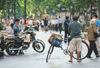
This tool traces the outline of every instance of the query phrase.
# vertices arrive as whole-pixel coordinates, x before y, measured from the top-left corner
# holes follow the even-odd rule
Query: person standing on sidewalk
[[[54,18],[51,20],[52,24],[52,30],[55,31],[55,18]]]
[[[72,38],[69,44],[70,44],[70,58],[69,62],[70,62],[74,61],[72,60],[73,52],[76,46],[77,50],[77,62],[80,62],[80,54],[82,49],[81,44],[81,30],[82,26],[81,25],[78,21],[79,16],[78,18],[78,16],[74,16],[73,18],[73,22],[69,25],[69,30],[71,33],[71,38]]]
[[[6,30],[8,34],[13,34],[13,30],[10,25],[9,21],[7,19],[6,24],[5,30]]]
[[[68,16],[66,16],[66,19],[64,23],[65,35],[64,40],[65,44],[67,40],[67,36],[71,34],[68,32],[68,29],[70,21]]]
[[[55,20],[56,26],[55,27],[57,33],[58,30],[58,22],[57,18]]]
[[[88,29],[88,38],[90,45],[89,52],[88,50],[87,58],[93,58],[91,56],[93,50],[94,52],[97,58],[98,56],[99,58],[98,52],[95,41],[96,41],[96,39],[94,35],[94,33],[97,33],[96,26],[96,20],[92,20],[90,25]]]
[[[92,20],[95,19],[96,21],[96,28],[99,34],[100,32],[100,21],[97,17],[97,15],[93,15]],[[96,43],[98,52],[100,52],[100,37],[98,37]]]
[[[58,21],[59,25],[59,30],[61,35],[62,29],[62,25],[63,21],[59,15]]]
[[[44,28],[47,33],[48,30],[48,19],[46,17],[44,20]]]
[[[27,25],[32,26],[33,26],[33,21],[31,17],[30,16],[28,22],[30,23]]]

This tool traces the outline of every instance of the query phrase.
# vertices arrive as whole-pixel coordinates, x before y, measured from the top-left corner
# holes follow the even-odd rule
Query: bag
[[[62,36],[58,34],[53,34],[49,37],[48,41],[49,43],[57,47],[62,47],[61,42],[62,44]]]
[[[96,38],[100,37],[100,34],[98,33],[94,33],[95,38]]]
[[[100,37],[100,34],[95,32],[94,31],[93,29],[94,34],[95,39],[96,38]],[[93,26],[91,27],[93,28]]]
[[[60,41],[58,40],[53,40],[52,44],[57,47],[61,47],[62,49],[62,45]]]

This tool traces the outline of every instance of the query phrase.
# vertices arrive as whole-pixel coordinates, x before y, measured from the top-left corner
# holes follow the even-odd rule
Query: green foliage
[[[72,0],[26,0],[27,2],[27,16],[35,15],[36,16],[41,16],[43,14],[47,13],[51,14],[52,13],[61,12],[62,10],[62,8],[69,9],[71,8],[69,7],[73,6],[74,10],[77,12],[83,13],[82,12],[84,11],[85,7],[86,9],[90,7],[90,5],[96,3],[94,2],[99,3],[95,1],[97,0],[74,0],[77,2],[74,2],[76,3],[72,2]],[[24,5],[24,0],[16,0],[16,8],[17,6],[16,11],[16,15],[17,17],[21,17],[24,16],[24,10],[25,12]],[[14,4],[13,1],[15,0],[0,0],[0,10],[4,10],[6,7],[6,1],[9,1],[7,3],[7,7],[8,9],[12,9]],[[13,15],[12,12],[8,15]],[[60,8],[59,9],[58,4],[60,4]],[[54,11],[56,12],[53,12]]]
[[[0,0],[0,9],[1,11],[4,7],[5,9],[5,0]]]

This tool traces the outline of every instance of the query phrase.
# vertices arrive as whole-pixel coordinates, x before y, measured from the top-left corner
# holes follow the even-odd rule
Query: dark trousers
[[[86,56],[90,57],[92,52],[93,50],[94,52],[97,57],[98,53],[97,48],[95,42],[96,41],[90,41],[89,39],[90,47],[88,53],[88,55]]]
[[[30,27],[25,27],[24,31],[28,30],[29,28]]]
[[[51,25],[53,26],[53,31],[55,31],[56,27],[55,29],[55,24]]]
[[[59,30],[61,35],[62,27],[62,23],[59,24]]]
[[[36,25],[35,30],[39,31],[39,29]]]
[[[56,24],[55,29],[56,27],[56,31],[58,31],[58,24]]]
[[[70,34],[67,29],[66,31],[65,29],[65,37],[63,38],[68,38],[66,37],[70,35]]]

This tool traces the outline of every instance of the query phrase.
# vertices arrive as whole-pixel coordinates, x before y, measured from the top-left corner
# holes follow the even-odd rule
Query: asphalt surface
[[[41,31],[36,33],[37,35],[35,36],[39,39],[43,40],[45,43],[45,51],[43,53],[39,53],[35,52],[31,46],[30,47],[28,50],[24,51],[25,54],[24,55],[10,56],[6,54],[6,55],[5,57],[0,59],[0,68],[100,68],[100,58],[96,58],[93,52],[92,57],[94,58],[90,59],[87,59],[87,58],[83,60],[81,60],[83,61],[79,63],[74,59],[73,58],[73,63],[68,62],[69,60],[69,55],[64,55],[63,51],[59,48],[54,48],[54,51],[52,55],[51,54],[51,58],[47,64],[46,62],[46,58],[48,50],[50,46],[50,45],[47,41],[50,35],[51,35],[50,32],[45,32]],[[66,44],[63,44],[63,47],[66,48]]]

